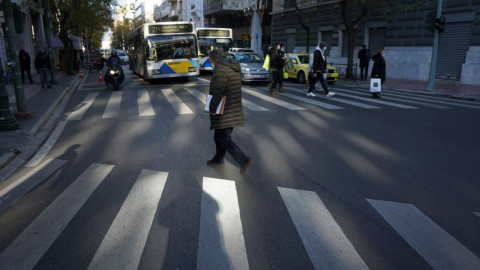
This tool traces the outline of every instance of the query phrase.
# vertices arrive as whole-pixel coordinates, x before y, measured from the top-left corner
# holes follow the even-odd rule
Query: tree
[[[73,75],[73,44],[69,36],[72,35],[78,35],[88,42],[90,50],[92,44],[101,43],[101,38],[108,28],[112,23],[111,14],[112,16],[111,5],[115,0],[45,0],[50,2],[51,11],[54,16],[54,23],[53,32],[58,34],[58,36],[64,45],[67,64],[67,74]]]
[[[112,48],[125,49],[126,49],[126,41],[130,32],[130,29],[128,20],[123,20],[125,21],[118,21],[114,27],[113,28],[112,40],[111,45]]]

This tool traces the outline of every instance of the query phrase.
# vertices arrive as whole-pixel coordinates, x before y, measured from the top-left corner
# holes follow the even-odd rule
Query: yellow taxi
[[[301,53],[299,54],[286,54],[287,60],[286,67],[285,67],[288,73],[288,79],[296,79],[299,83],[304,84],[306,81],[308,73],[309,55],[305,53]],[[332,66],[327,64],[327,78],[328,84],[334,84],[338,79],[339,75],[336,68]]]

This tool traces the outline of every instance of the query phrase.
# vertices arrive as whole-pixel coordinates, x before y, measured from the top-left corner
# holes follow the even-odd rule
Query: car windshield
[[[237,54],[237,61],[241,63],[263,63],[263,60],[261,56],[257,54],[251,53],[246,53],[244,54]]]
[[[148,47],[147,54],[147,60],[156,60],[158,61],[168,59],[189,58],[194,58],[198,57],[197,48],[195,39],[195,35],[172,35],[168,36],[152,36],[147,38]]]
[[[118,56],[126,56],[126,53],[124,52],[118,52]]]
[[[300,63],[305,64],[309,64],[309,55],[298,55],[298,56]]]
[[[223,48],[227,52],[230,48],[232,44],[232,40],[228,38],[199,38],[198,42],[199,44],[200,54],[204,56],[207,56],[209,51],[210,51],[217,48]]]

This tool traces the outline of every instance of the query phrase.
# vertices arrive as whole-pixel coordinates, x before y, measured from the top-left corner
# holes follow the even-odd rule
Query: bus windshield
[[[198,57],[197,48],[195,40],[195,35],[169,35],[167,36],[153,36],[147,37],[148,50],[147,51],[147,60],[158,61],[169,59],[187,58],[189,59]]]
[[[200,54],[204,56],[208,56],[208,52],[214,49],[219,48],[223,48],[227,52],[230,48],[232,44],[232,40],[229,38],[199,38],[199,40]]]

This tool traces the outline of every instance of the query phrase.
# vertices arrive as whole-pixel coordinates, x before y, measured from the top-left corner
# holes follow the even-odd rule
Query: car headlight
[[[241,67],[241,70],[245,72],[246,71],[250,71],[250,68],[246,67]]]

